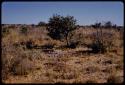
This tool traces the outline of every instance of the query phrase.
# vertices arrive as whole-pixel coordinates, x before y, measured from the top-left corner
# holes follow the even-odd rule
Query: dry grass
[[[115,46],[113,49],[117,50],[115,51],[108,51],[108,52],[104,54],[98,53],[99,54],[89,53],[85,53],[90,49],[83,45],[78,47],[74,49],[66,48],[62,48],[65,44],[65,42],[54,40],[47,36],[47,32],[46,30],[41,28],[37,29],[30,29],[28,32],[27,36],[22,35],[19,31],[19,29],[11,29],[9,34],[6,36],[2,37],[2,81],[5,83],[57,83],[122,83],[123,81],[123,46],[120,44],[124,41],[120,38],[119,32],[115,30],[103,30],[106,31],[111,31],[117,35],[114,39],[118,42],[114,42]],[[45,53],[42,48],[38,48],[28,49],[25,47],[25,43],[24,45],[19,44],[22,42],[26,42],[30,40],[33,42],[33,45],[42,46],[49,45],[53,45],[53,50],[54,51],[50,52],[49,51]],[[96,31],[92,28],[90,29],[82,29],[76,30],[76,34],[80,32],[84,34],[84,42],[81,43],[89,43],[88,44],[92,42],[92,38],[90,34]]]

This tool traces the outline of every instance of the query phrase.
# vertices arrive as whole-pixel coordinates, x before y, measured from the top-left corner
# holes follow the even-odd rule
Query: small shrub
[[[28,49],[32,49],[33,47],[33,42],[30,40],[26,42],[26,46]]]
[[[22,27],[21,29],[21,33],[26,35],[28,30],[27,29],[26,27]]]
[[[91,49],[92,47],[92,52],[95,53],[99,53],[99,52],[103,53],[106,52],[106,48],[104,46],[101,42],[95,42],[91,44],[90,47]]]
[[[26,75],[34,69],[34,63],[29,60],[28,58],[25,58],[22,60],[14,62],[14,63],[12,67],[12,72],[16,75]]]
[[[109,32],[103,32],[103,28],[102,30],[101,27],[99,32],[97,28],[97,32],[95,33],[93,33],[93,38],[92,43],[88,46],[93,49],[91,50],[95,53],[100,53],[98,52],[104,53],[109,51],[113,48],[115,40],[114,42],[114,38],[115,39],[113,35],[113,33]]]

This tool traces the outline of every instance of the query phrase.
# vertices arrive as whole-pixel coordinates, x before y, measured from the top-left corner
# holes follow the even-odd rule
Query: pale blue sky
[[[124,22],[123,15],[123,3],[121,2],[108,2],[104,1],[106,2],[3,2],[2,5],[2,24],[36,24],[41,21],[43,21],[48,22],[49,18],[54,14],[59,14],[64,16],[69,15],[73,16],[77,19],[77,23],[81,25],[89,25],[95,23],[97,21],[111,21],[115,24],[124,26],[123,25],[123,20]]]

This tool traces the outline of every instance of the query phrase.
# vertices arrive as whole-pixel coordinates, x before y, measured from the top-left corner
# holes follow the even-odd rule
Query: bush
[[[111,21],[107,21],[107,23],[106,21],[104,27],[107,28],[111,28],[113,26]]]
[[[50,26],[46,29],[50,32],[47,34],[50,34],[48,35],[54,39],[61,40],[61,39],[65,39],[66,41],[67,47],[69,45],[68,36],[72,31],[76,29],[76,21],[73,16],[68,16],[64,17],[59,15],[55,15],[51,18],[50,18],[48,26]]]
[[[41,22],[38,23],[38,26],[47,26],[47,23],[41,21]]]
[[[114,39],[115,39],[113,35],[113,33],[109,32],[103,32],[103,29],[100,28],[99,32],[97,28],[97,32],[93,33],[93,39],[91,45],[90,43],[90,48],[92,48],[92,50],[94,53],[98,53],[99,52],[104,53],[112,49],[114,45]]]
[[[21,29],[21,33],[26,35],[28,30],[27,29],[26,27],[22,27]]]
[[[101,52],[102,53],[106,52],[106,48],[104,46],[101,42],[95,42],[91,44],[90,47],[92,48],[92,52],[96,53]]]
[[[26,42],[26,48],[31,49],[33,48],[33,42],[30,40]]]

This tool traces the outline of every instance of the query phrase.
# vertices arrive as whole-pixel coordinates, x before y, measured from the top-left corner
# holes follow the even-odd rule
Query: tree
[[[107,21],[107,23],[106,21],[104,25],[105,27],[106,28],[111,28],[112,26],[112,22],[111,21]]]
[[[44,22],[42,21],[38,23],[38,26],[44,26],[48,25]]]
[[[54,39],[59,39],[57,40],[65,39],[66,41],[67,46],[69,46],[70,45],[68,39],[69,41],[68,37],[71,32],[76,29],[76,18],[75,20],[73,16],[65,16],[67,17],[62,16],[55,14],[57,15],[53,15],[53,17],[51,17],[48,24],[48,28],[47,28],[49,32],[50,37],[52,37]]]
[[[103,25],[100,25],[103,23],[100,22],[99,23],[95,23],[95,24],[91,26],[94,28],[99,28]]]

